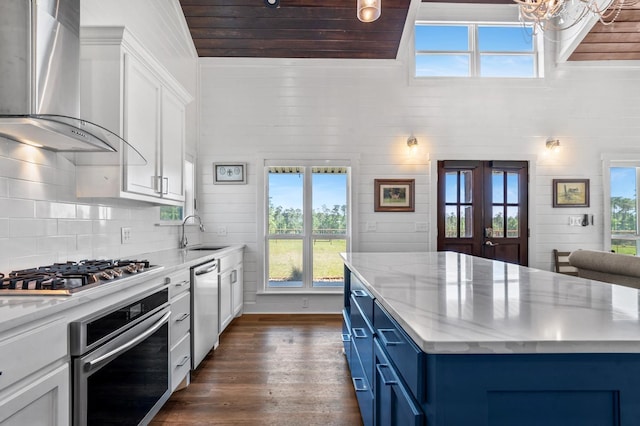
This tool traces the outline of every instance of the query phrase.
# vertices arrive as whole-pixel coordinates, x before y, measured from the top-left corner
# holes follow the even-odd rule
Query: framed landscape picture
[[[415,212],[415,199],[414,179],[374,179],[374,212]]]
[[[589,207],[589,179],[553,179],[552,183],[553,189],[553,207]]]

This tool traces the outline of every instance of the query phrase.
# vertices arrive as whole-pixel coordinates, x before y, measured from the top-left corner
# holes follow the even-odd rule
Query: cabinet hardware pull
[[[162,177],[160,176],[153,176],[154,181],[155,179],[154,188],[154,192],[158,193],[162,193]]]
[[[352,379],[354,386],[355,391],[358,392],[367,391],[368,389],[366,382],[364,378],[352,378]]]
[[[184,280],[175,284],[176,287],[181,287],[187,284],[188,284],[189,281]]]
[[[355,297],[366,297],[369,295],[363,290],[353,290],[352,292]]]
[[[379,329],[376,331],[378,331],[380,338],[385,346],[390,346],[401,345],[405,343],[403,339],[398,334],[396,330],[394,329]],[[389,340],[386,335],[385,333],[389,333],[393,335],[394,338],[395,336],[395,340]]]
[[[135,346],[157,331],[169,318],[172,312],[168,312],[147,330],[132,340],[115,349],[84,364],[84,368],[86,372],[89,372],[96,368],[100,365],[109,361],[130,348]]]
[[[237,280],[237,270],[234,269],[231,273],[231,284],[235,283]]]
[[[398,380],[396,375],[395,375],[393,371],[388,364],[376,364],[376,367],[383,384],[386,386],[394,385],[398,384]],[[391,379],[385,377],[383,370],[387,370],[391,373],[392,377]]]
[[[342,334],[342,341],[345,342],[349,342],[351,341],[350,336],[349,334]]]
[[[177,367],[180,367],[186,364],[186,363],[189,359],[189,356],[184,356],[184,357],[181,361],[181,362],[177,364]]]
[[[189,317],[189,313],[183,313],[180,317],[175,320],[179,322],[180,322],[188,318]]]
[[[366,338],[367,336],[367,334],[364,328],[353,328],[352,331],[353,336],[357,338]]]

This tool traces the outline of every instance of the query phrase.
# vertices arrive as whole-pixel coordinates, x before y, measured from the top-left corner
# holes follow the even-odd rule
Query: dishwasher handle
[[[212,272],[218,270],[218,262],[216,261],[209,264],[204,268],[195,270],[195,275],[198,276]]]

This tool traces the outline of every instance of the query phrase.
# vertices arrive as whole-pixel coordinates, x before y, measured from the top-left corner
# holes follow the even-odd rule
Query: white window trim
[[[360,153],[346,153],[339,156],[316,154],[312,155],[313,158],[301,158],[297,155],[289,155],[285,154],[277,156],[277,158],[262,156],[257,160],[258,167],[263,171],[257,174],[257,198],[259,215],[257,228],[257,272],[256,295],[311,294],[321,295],[332,294],[342,294],[344,289],[335,287],[331,288],[268,288],[266,249],[265,245],[268,228],[267,220],[268,206],[265,196],[268,189],[267,169],[268,165],[291,166],[297,166],[306,164],[320,166],[349,166],[351,170],[348,175],[347,192],[348,207],[347,212],[347,252],[357,251],[359,246],[358,233],[353,231],[358,225],[358,206],[354,196],[357,181]]]
[[[602,157],[603,170],[602,174],[603,178],[603,220],[604,224],[603,229],[604,233],[603,248],[604,251],[611,251],[611,206],[610,202],[611,196],[611,190],[610,171],[611,167],[640,167],[640,155],[637,153],[619,153],[617,154],[603,154]],[[638,220],[640,220],[640,209],[638,209]],[[640,204],[640,197],[637,197],[637,203]],[[640,176],[636,175],[637,179]]]
[[[523,24],[516,22],[467,21],[448,21],[416,20],[413,27],[411,39],[412,62],[411,73],[413,79],[418,80],[441,79],[445,78],[450,79],[479,79],[483,80],[502,79],[525,80],[536,80],[544,77],[544,62],[543,39],[539,34],[533,34],[533,49],[531,52],[519,51],[515,52],[509,51],[486,51],[480,52],[478,44],[479,40],[478,35],[478,28],[482,26],[511,27],[522,27]],[[468,50],[464,51],[430,51],[426,50],[418,51],[415,47],[415,25],[444,26],[463,26],[468,27]],[[468,55],[470,59],[468,76],[416,76],[416,58],[421,53],[435,55],[441,54],[445,55],[454,54]],[[498,77],[488,76],[484,77],[480,75],[480,57],[493,54],[498,54],[504,56],[532,56],[534,61],[534,67],[536,75],[532,77],[518,77],[514,76]]]

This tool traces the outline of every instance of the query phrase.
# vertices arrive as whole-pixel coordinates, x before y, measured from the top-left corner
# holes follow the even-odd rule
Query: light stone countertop
[[[64,316],[66,312],[92,302],[102,301],[106,304],[113,303],[119,299],[123,300],[154,287],[164,285],[164,278],[176,270],[201,264],[211,259],[220,257],[238,249],[242,249],[245,245],[230,245],[224,249],[212,251],[200,250],[171,249],[145,253],[126,257],[149,261],[151,265],[158,265],[162,268],[153,269],[124,280],[117,280],[78,292],[70,296],[22,296],[0,295],[0,333],[10,330],[14,330],[31,322],[45,320],[49,317]]]
[[[640,292],[636,289],[450,252],[428,252],[424,253],[342,253],[342,257],[349,268],[424,352],[444,354],[518,353],[575,353],[640,352]]]

